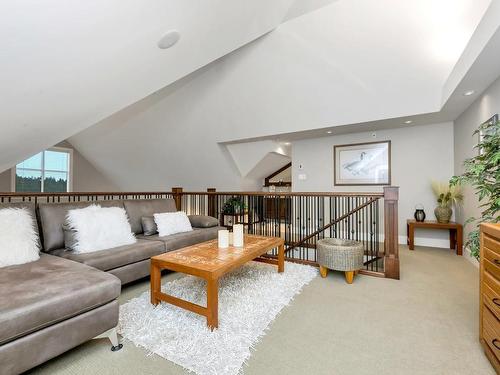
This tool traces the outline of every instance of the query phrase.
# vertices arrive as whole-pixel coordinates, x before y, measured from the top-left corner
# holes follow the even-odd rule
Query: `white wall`
[[[477,155],[478,151],[474,147],[478,142],[478,137],[473,135],[473,133],[481,123],[487,120],[493,115],[500,112],[500,77],[466,110],[455,120],[454,125],[454,166],[455,174],[460,174],[464,171],[463,164],[464,160]],[[478,200],[474,193],[472,187],[468,186],[464,189],[465,197],[463,210],[458,213],[457,218],[458,222],[463,223],[470,217],[479,217],[481,212]],[[473,228],[469,226],[464,229],[466,234]]]
[[[67,141],[63,141],[55,146],[69,148],[73,149],[73,192],[88,192],[92,191],[96,192],[117,191],[122,191],[91,164]],[[8,169],[0,174],[0,192],[11,192],[11,176],[12,170]]]
[[[378,192],[382,191],[383,187],[333,186],[333,146],[336,145],[365,142],[391,140],[392,166],[392,186],[400,186],[399,215],[399,227],[400,243],[406,243],[406,218],[413,218],[415,205],[420,203],[424,205],[427,219],[435,219],[433,212],[436,205],[430,184],[432,180],[447,181],[453,174],[454,169],[453,146],[453,123],[445,123],[422,126],[413,126],[398,129],[377,131],[375,139],[371,133],[359,133],[319,138],[293,142],[292,147],[292,164],[293,190],[298,192],[315,191],[355,191]],[[448,247],[449,241],[447,232],[417,230],[415,240],[416,245]],[[297,178],[299,173],[307,175],[307,180],[301,180]],[[299,165],[303,165],[303,169],[299,171]]]

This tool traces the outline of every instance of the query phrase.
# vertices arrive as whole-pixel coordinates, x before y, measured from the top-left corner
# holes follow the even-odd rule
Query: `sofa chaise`
[[[156,255],[215,238],[220,227],[214,226],[199,228],[193,226],[193,231],[164,237],[144,235],[140,218],[156,213],[177,211],[173,199],[154,199],[150,200],[136,200],[60,203],[43,203],[36,206],[32,203],[0,203],[0,208],[15,207],[28,209],[39,229],[41,249],[40,259],[34,262],[0,268],[0,374],[21,373],[95,337],[108,336],[112,343],[112,350],[120,349],[116,333],[119,314],[118,298],[122,285],[148,276],[150,271],[150,258]],[[131,227],[137,238],[134,244],[90,253],[78,254],[64,248],[63,226],[68,210],[85,207],[91,204],[98,204],[104,207],[123,207],[127,213]]]

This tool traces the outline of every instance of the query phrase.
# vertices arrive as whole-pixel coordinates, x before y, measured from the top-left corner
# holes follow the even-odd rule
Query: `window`
[[[15,174],[13,180],[13,187],[16,192],[66,192],[71,191],[71,163],[72,149],[52,148],[51,149],[41,152],[18,164],[15,169]]]

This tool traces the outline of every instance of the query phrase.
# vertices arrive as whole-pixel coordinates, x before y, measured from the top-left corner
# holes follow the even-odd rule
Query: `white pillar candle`
[[[244,245],[244,241],[243,224],[237,224],[233,226],[233,243],[235,247],[243,247]]]
[[[219,230],[218,233],[218,247],[221,248],[228,248],[229,246],[229,231],[227,230]]]
[[[233,246],[234,242],[232,241],[234,241],[233,234],[232,232],[229,232],[229,246]]]

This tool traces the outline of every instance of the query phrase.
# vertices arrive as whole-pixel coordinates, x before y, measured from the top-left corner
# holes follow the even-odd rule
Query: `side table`
[[[407,219],[407,243],[410,250],[414,250],[414,233],[416,228],[435,229],[445,229],[449,230],[450,249],[456,249],[456,255],[462,255],[463,239],[463,229],[462,225],[454,222],[444,223],[440,223],[436,221],[430,221],[418,222],[412,219]]]

